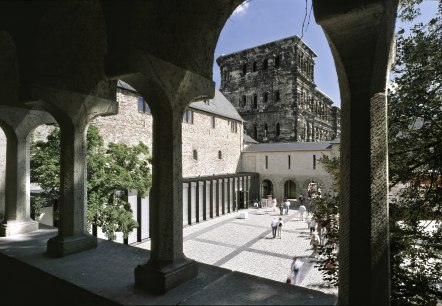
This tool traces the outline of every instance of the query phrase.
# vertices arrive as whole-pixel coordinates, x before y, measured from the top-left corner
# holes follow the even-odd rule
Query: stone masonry
[[[281,142],[300,141],[304,142],[317,141],[329,141],[340,135],[340,110],[333,105],[333,101],[318,89],[314,81],[314,59],[316,55],[305,43],[296,36],[286,38],[226,55],[220,56],[217,60],[221,73],[221,85],[220,90],[235,107],[244,120],[246,133],[260,142]]]

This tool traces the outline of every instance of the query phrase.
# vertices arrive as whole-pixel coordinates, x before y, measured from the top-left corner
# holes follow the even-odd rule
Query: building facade
[[[246,122],[245,127],[247,134],[260,142],[289,142],[298,141],[302,142],[323,141],[330,141],[340,134],[340,109],[333,105],[333,101],[317,88],[314,79],[314,60],[316,55],[297,35],[226,55],[220,56],[217,60],[221,73],[221,83],[220,90],[235,107]]]
[[[284,198],[296,200],[301,194],[306,198],[315,195],[324,195],[332,193],[332,177],[325,171],[320,162],[322,156],[339,157],[339,139],[329,142],[317,142],[275,143],[253,144],[248,146],[243,150],[242,157],[242,171],[259,173],[260,189],[260,198],[266,198],[272,196],[276,197],[278,203]]]

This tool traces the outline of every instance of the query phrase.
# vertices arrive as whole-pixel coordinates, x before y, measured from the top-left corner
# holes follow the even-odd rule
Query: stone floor
[[[309,231],[305,222],[301,221],[297,210],[290,210],[288,215],[283,215],[284,224],[282,232],[282,238],[273,239],[270,224],[274,216],[280,217],[279,211],[273,211],[269,209],[247,209],[240,212],[248,212],[248,218],[244,219],[239,218],[240,213],[236,212],[190,226],[184,228],[184,251],[185,255],[200,262],[273,280],[281,282],[285,282],[290,272],[290,266],[294,255],[299,256],[304,263],[301,270],[299,286],[321,291],[325,293],[337,295],[337,288],[325,285],[320,272],[314,266],[316,260],[312,255],[312,250],[309,245],[310,239]],[[150,240],[136,245],[141,248],[150,249]]]

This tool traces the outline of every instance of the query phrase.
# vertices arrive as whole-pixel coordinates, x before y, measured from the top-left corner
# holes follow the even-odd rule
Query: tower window
[[[255,62],[253,62],[252,69],[253,72],[256,72],[257,70],[257,63]]]
[[[242,68],[242,72],[243,76],[245,76],[247,72],[247,64],[245,64],[247,63],[243,64]]]
[[[198,153],[196,149],[194,149],[193,152],[193,158],[194,160],[198,160]]]
[[[276,90],[274,94],[275,102],[279,102],[280,100],[280,92],[278,89],[277,92]]]
[[[275,59],[274,64],[275,68],[279,68],[280,66],[280,55],[276,56]]]
[[[261,69],[266,70],[268,69],[268,59],[265,59],[263,62],[263,68]]]
[[[257,100],[257,96],[255,93],[253,96],[253,108],[256,109],[257,109],[258,105]]]
[[[265,92],[263,98],[264,98],[264,102],[268,102],[268,92]]]

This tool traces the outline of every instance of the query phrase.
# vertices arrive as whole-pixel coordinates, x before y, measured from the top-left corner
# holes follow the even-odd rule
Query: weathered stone
[[[332,105],[333,101],[316,87],[314,80],[314,59],[316,55],[305,43],[296,36],[287,38],[219,57],[217,61],[221,71],[221,91],[236,108],[242,117],[246,120],[245,129],[250,136],[261,142],[316,141],[322,141],[331,140],[339,135],[340,131],[339,116],[339,109]]]

